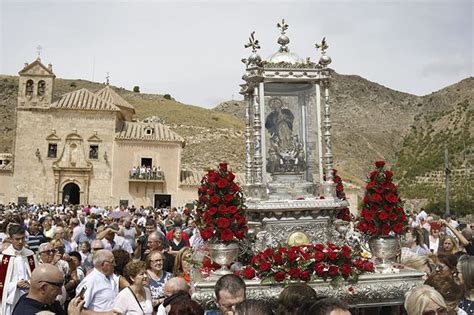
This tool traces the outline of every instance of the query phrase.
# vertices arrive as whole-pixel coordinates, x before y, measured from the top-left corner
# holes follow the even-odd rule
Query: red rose
[[[235,216],[237,224],[242,225],[246,224],[247,223],[247,219],[244,216],[236,215]]]
[[[259,254],[256,255],[251,258],[251,263],[252,265],[256,265],[259,260],[261,259],[261,255]]]
[[[371,221],[373,217],[373,213],[365,209],[362,209],[361,214],[366,221],[369,222]]]
[[[276,272],[274,276],[275,281],[280,282],[282,282],[286,277],[285,273],[280,271],[278,272]]]
[[[328,271],[328,275],[332,277],[337,275],[339,271],[339,268],[336,266],[330,266]]]
[[[326,247],[322,244],[316,244],[314,247],[315,249],[319,251],[323,251],[325,248]]]
[[[341,275],[342,273],[343,277],[347,278],[348,277],[352,274],[352,267],[350,265],[346,264],[344,264],[341,268],[340,266]]]
[[[289,269],[288,273],[292,279],[298,279],[301,272],[302,271],[298,268],[294,267],[295,268],[290,268],[290,271]]]
[[[199,192],[201,193],[205,193],[207,191],[207,187],[203,185],[201,187],[200,185]]]
[[[336,191],[342,191],[344,188],[342,184],[338,184],[337,186],[336,184]]]
[[[389,170],[387,170],[384,172],[387,179],[388,180],[390,180],[393,176],[393,172]]]
[[[373,180],[374,180],[377,175],[378,175],[378,171],[375,170],[373,171],[369,174],[370,179]]]
[[[357,269],[362,270],[363,270],[364,266],[363,261],[361,259],[357,259],[354,261],[354,265]]]
[[[385,199],[389,202],[395,204],[399,202],[399,201],[398,197],[394,196],[396,195],[392,193],[389,193],[385,195]]]
[[[213,206],[215,207],[210,207],[208,211],[209,215],[213,215],[217,213],[217,207]]]
[[[390,212],[394,209],[394,206],[390,204],[384,204],[383,207],[385,211],[389,213]]]
[[[368,224],[367,227],[368,232],[373,235],[375,235],[377,231],[377,229],[375,225],[373,224]]]
[[[227,171],[227,163],[223,162],[221,163],[219,163],[219,168],[224,171]]]
[[[229,206],[228,208],[227,206],[227,211],[231,214],[236,214],[238,212],[238,208],[235,206]]]
[[[215,204],[219,203],[220,199],[218,195],[214,195],[210,198],[210,202],[213,204]]]
[[[221,232],[221,240],[224,241],[229,241],[233,240],[234,234],[232,230],[228,229],[223,229]]]
[[[359,221],[358,224],[358,226],[357,226],[360,231],[363,232],[367,231],[368,227],[367,228],[367,224],[363,223],[365,222]]]
[[[316,264],[315,264],[314,268],[316,273],[319,277],[323,277],[325,273],[326,265],[322,263],[318,263]]]
[[[235,179],[235,175],[231,172],[229,172],[227,176],[227,180],[229,181],[233,181]]]
[[[366,271],[373,272],[374,270],[374,268],[373,263],[367,260],[365,262],[364,260],[363,269]]]
[[[372,180],[366,185],[366,189],[369,190],[375,186],[376,184],[377,183],[373,180]]]
[[[264,255],[261,255],[265,258],[267,258],[273,255],[273,249],[271,248],[266,248],[268,249],[264,250],[262,254]]]
[[[283,259],[281,254],[277,253],[273,255],[273,259],[277,265],[283,265],[284,263]]]
[[[301,280],[306,282],[310,280],[311,276],[311,273],[308,271],[304,271],[300,273],[300,278]]]
[[[243,277],[247,279],[253,279],[255,276],[255,271],[252,267],[248,266],[249,267],[244,268],[243,273]]]
[[[366,195],[368,194],[364,195],[363,201],[365,205],[366,204],[370,202],[370,199],[368,195]]]
[[[234,197],[234,195],[230,194],[225,194],[224,197],[224,201],[227,203],[231,203],[229,202],[233,201]]]
[[[391,221],[395,221],[398,217],[396,213],[391,213],[389,216],[389,220]]]
[[[230,225],[230,221],[229,219],[224,217],[221,217],[216,220],[216,225],[221,229],[225,229],[229,227]]]
[[[301,256],[302,260],[306,261],[310,259],[310,254],[307,252],[301,252]]]
[[[265,260],[261,260],[260,263],[259,271],[261,272],[270,270],[271,265],[270,264],[269,262]]]
[[[223,215],[227,214],[228,211],[226,206],[224,204],[220,204],[222,205],[219,205],[219,212],[222,216]]]
[[[280,247],[278,250],[278,252],[282,254],[287,252],[288,251],[287,248],[283,247]]]
[[[383,161],[376,161],[375,164],[376,167],[379,168],[383,168],[385,166],[385,162]]]
[[[216,184],[218,188],[222,189],[226,187],[228,183],[227,179],[221,178],[217,181],[217,183]]]
[[[205,196],[199,196],[199,202],[204,203],[206,203],[207,199]]]
[[[382,211],[379,215],[379,219],[383,221],[386,221],[389,217],[388,213],[384,211]]]
[[[233,192],[237,192],[240,191],[240,187],[235,183],[233,183],[231,187],[231,191]]]
[[[372,200],[373,202],[378,203],[382,201],[382,195],[377,193],[373,193],[375,194],[372,194]]]
[[[316,262],[318,262],[322,261],[325,257],[325,253],[321,251],[316,251],[315,256],[314,254]]]
[[[403,227],[404,227],[402,223],[398,223],[394,225],[393,228],[394,233],[399,234],[400,234],[403,229]]]
[[[329,260],[334,261],[336,260],[338,255],[337,254],[337,253],[330,249],[328,249],[327,254]]]
[[[294,262],[296,260],[297,256],[297,255],[294,251],[290,251],[287,253],[287,257],[290,262]]]
[[[211,238],[214,234],[214,228],[210,227],[209,227],[205,228],[205,229],[201,231],[201,237],[204,239],[202,240],[207,240]]]
[[[383,194],[384,190],[384,188],[382,187],[377,187],[375,190],[375,192],[379,194]]]
[[[382,235],[388,235],[390,232],[390,226],[386,224],[383,224],[382,227]]]
[[[246,231],[242,229],[238,230],[236,233],[236,237],[240,240],[242,240],[244,238],[245,234]]]

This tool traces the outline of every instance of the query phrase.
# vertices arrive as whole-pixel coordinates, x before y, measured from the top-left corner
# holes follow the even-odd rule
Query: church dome
[[[297,54],[287,51],[278,51],[272,55],[268,58],[268,62],[275,63],[287,63],[294,64],[303,62],[303,61]]]

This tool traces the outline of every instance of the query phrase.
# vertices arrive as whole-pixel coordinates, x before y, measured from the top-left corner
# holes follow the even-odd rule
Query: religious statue
[[[279,98],[272,98],[269,103],[269,105],[272,110],[265,120],[265,127],[268,131],[270,135],[270,147],[268,151],[267,166],[267,171],[273,174],[277,172],[284,173],[299,173],[303,171],[305,167],[305,163],[303,146],[299,140],[297,135],[293,133],[293,128],[294,116],[290,109],[283,106],[283,101]]]

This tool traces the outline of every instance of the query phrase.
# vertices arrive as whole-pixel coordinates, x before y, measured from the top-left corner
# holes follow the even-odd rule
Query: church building
[[[0,203],[64,203],[105,206],[128,205],[143,206],[182,206],[196,199],[200,175],[194,172],[181,169],[181,155],[186,141],[166,126],[151,119],[138,122],[132,119],[135,113],[134,107],[121,97],[108,85],[94,93],[86,89],[79,89],[63,95],[58,100],[53,100],[54,76],[51,65],[45,66],[38,57],[34,62],[26,65],[19,73],[19,91],[16,112],[16,130],[14,144],[14,154],[0,154]]]

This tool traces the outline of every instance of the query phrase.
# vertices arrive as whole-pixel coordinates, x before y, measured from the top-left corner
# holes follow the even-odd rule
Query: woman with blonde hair
[[[434,264],[432,259],[428,256],[415,255],[407,259],[404,264],[406,266],[414,269],[420,272],[426,273],[423,279],[427,279],[427,278],[434,270]]]
[[[407,294],[405,300],[404,306],[406,310],[408,315],[437,314],[446,314],[447,306],[441,294],[432,287],[427,285],[420,285],[411,289]]]
[[[455,254],[458,250],[457,240],[452,236],[450,235],[446,235],[440,240],[440,245],[438,250],[438,254]]]
[[[186,247],[181,249],[178,253],[176,257],[174,266],[173,271],[174,276],[180,277],[184,279],[187,283],[190,283],[190,267],[191,253],[189,248],[187,247]]]

